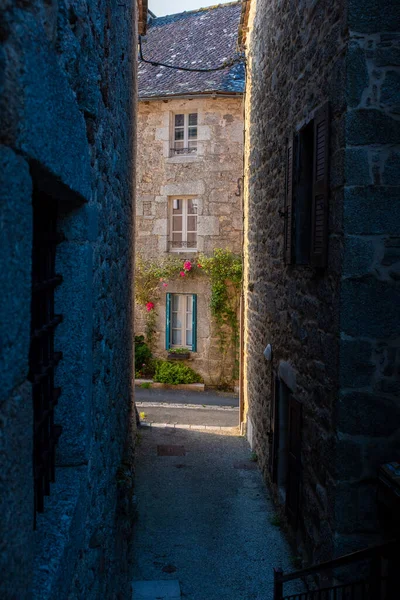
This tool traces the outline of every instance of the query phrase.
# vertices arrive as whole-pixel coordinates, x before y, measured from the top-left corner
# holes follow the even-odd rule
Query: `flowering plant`
[[[155,306],[153,302],[148,302],[146,305],[146,310],[149,312],[153,310]]]
[[[190,271],[192,269],[192,265],[190,261],[188,260],[186,261],[185,261],[183,266],[185,271]]]

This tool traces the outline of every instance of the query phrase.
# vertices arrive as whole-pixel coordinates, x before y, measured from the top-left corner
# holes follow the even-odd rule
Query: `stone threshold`
[[[201,383],[185,384],[176,384],[176,385],[154,382],[150,379],[135,379],[135,385],[140,386],[143,384],[150,384],[150,389],[160,389],[181,390],[194,391],[205,392],[205,384]]]

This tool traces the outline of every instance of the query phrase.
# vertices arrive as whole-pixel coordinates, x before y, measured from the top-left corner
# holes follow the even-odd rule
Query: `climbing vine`
[[[181,277],[187,279],[197,276],[209,276],[211,286],[210,309],[215,325],[220,344],[220,350],[224,358],[228,350],[227,342],[230,336],[236,355],[236,372],[238,363],[237,358],[239,339],[238,315],[242,277],[242,262],[241,257],[226,249],[215,249],[211,255],[199,254],[195,260],[183,260],[179,257],[169,256],[158,261],[152,260],[145,260],[142,256],[138,256],[136,261],[135,294],[136,303],[140,305],[145,309],[146,321],[146,340],[151,348],[156,330],[156,306],[163,288],[167,288],[169,280]]]

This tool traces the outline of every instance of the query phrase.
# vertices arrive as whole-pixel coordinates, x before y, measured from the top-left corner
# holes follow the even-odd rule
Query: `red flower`
[[[163,287],[167,287],[169,285],[167,283],[163,283]]]
[[[146,310],[149,312],[154,309],[154,305],[155,306],[153,302],[148,302],[146,305]]]
[[[198,269],[199,268],[202,268],[202,265],[201,264],[197,264]]]
[[[185,261],[183,266],[184,266],[185,271],[190,271],[192,269],[192,265],[190,261]]]
[[[185,276],[185,272],[183,271],[181,271],[180,274],[181,277],[184,277]]]

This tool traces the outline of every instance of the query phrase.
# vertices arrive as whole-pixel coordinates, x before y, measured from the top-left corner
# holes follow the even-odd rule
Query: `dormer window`
[[[172,155],[195,154],[197,151],[197,144],[198,128],[197,130],[198,117],[197,113],[183,113],[173,115],[173,138],[171,151]]]

